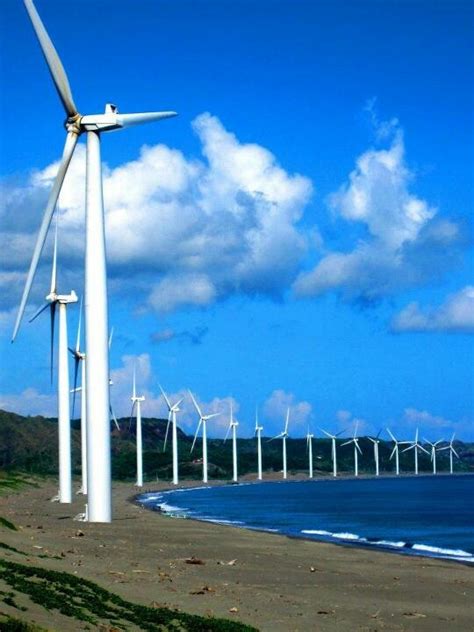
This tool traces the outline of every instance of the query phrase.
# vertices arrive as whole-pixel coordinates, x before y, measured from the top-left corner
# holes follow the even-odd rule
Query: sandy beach
[[[131,502],[136,492],[132,484],[114,483],[114,521],[110,526],[75,522],[71,519],[83,509],[84,498],[76,495],[73,505],[60,505],[49,501],[56,491],[53,482],[42,482],[38,488],[26,487],[19,492],[0,498],[0,515],[14,523],[18,531],[1,528],[1,542],[29,554],[21,557],[13,551],[1,550],[5,559],[71,573],[94,582],[126,599],[146,605],[164,605],[194,614],[224,617],[252,625],[263,631],[375,631],[379,630],[474,631],[474,569],[462,564],[419,557],[411,557],[288,538],[283,536],[169,517],[145,509]],[[1,611],[54,631],[92,629],[85,624],[44,608],[24,597],[25,614],[2,603]],[[158,483],[143,489],[147,491],[169,489],[168,485]],[[0,590],[9,590],[1,580]]]

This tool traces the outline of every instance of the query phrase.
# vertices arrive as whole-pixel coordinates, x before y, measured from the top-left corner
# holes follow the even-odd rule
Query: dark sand
[[[236,619],[267,631],[362,631],[397,630],[474,632],[474,569],[462,564],[287,538],[283,536],[169,517],[144,509],[129,501],[136,492],[131,484],[114,484],[114,521],[110,526],[73,522],[72,518],[83,509],[84,497],[76,496],[72,507],[49,502],[56,490],[51,482],[0,499],[0,515],[12,521],[20,529],[17,533],[1,527],[1,541],[31,554],[28,559],[2,550],[1,555],[15,561],[70,572],[95,582],[127,599],[149,605],[155,603],[202,615],[213,615]],[[25,599],[21,602],[29,608],[24,614],[1,603],[2,611],[54,630],[63,631],[83,630],[85,625],[44,609]],[[61,560],[37,558],[39,552],[65,556]],[[193,556],[202,560],[203,564],[188,564],[185,560]],[[155,484],[146,491],[169,488],[163,484]],[[0,590],[9,589],[0,581]]]

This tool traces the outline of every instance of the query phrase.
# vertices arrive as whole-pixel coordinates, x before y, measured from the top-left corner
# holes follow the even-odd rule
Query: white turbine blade
[[[79,314],[78,325],[76,341],[76,349],[75,347],[76,354],[79,353],[80,347],[81,328],[82,318],[83,298],[81,295]]]
[[[109,351],[110,351],[112,344],[114,333],[114,327],[113,325],[110,331],[108,342],[108,347]]]
[[[34,321],[37,317],[51,305],[52,304],[48,302],[40,308],[37,311],[29,320],[30,323]]]
[[[178,408],[180,404],[181,404],[184,399],[185,398],[182,398],[178,400],[172,407],[177,413],[179,409]]]
[[[405,449],[401,451],[404,452],[405,452],[410,450],[416,447],[416,444],[414,444],[410,445],[407,449],[406,447]]]
[[[40,258],[57,201],[65,176],[77,142],[77,134],[68,132],[61,162],[54,182],[42,220],[26,281],[18,312],[12,337],[12,343],[15,339],[21,322]]]
[[[155,112],[135,113],[125,114],[117,113],[116,116],[117,125],[121,127],[129,127],[140,124],[152,122],[177,116],[177,113],[173,111],[165,111],[161,112]]]
[[[378,443],[377,442],[376,440],[371,437],[368,437],[366,438],[374,444]]]
[[[121,430],[116,417],[113,410],[111,403],[109,406],[110,413],[117,429],[119,431]]]
[[[321,431],[322,432],[328,437],[332,439],[335,436],[333,435],[332,435],[328,432],[321,428],[319,428]]]
[[[358,421],[356,421],[355,425],[353,438],[355,439],[357,435],[358,425]]]
[[[159,386],[159,387],[162,393],[167,405],[169,410],[171,410],[172,407],[170,402],[166,394],[161,385],[160,383]]]
[[[191,448],[190,452],[192,453],[196,442],[200,427],[201,427],[202,421],[202,417],[199,421],[194,438]]]
[[[132,405],[131,410],[129,421],[128,431],[130,432],[135,408],[136,406],[136,401],[133,401]]]
[[[232,425],[233,425],[232,422],[231,422],[228,427],[224,440],[225,443],[229,435]]]
[[[288,407],[287,412],[285,425],[284,432],[286,435],[288,432],[288,428],[290,412],[290,407]]]
[[[397,446],[396,444],[392,451],[390,455],[389,460],[391,460],[395,454],[397,450]]]
[[[459,459],[460,457],[456,450],[455,451],[454,447],[450,446],[450,448],[456,457]]]
[[[391,432],[389,428],[387,428],[387,431],[390,436],[394,442],[398,442],[397,441],[395,437],[392,432]]]
[[[56,219],[54,239],[53,254],[52,269],[50,289],[51,294],[56,293],[57,287],[57,244],[58,232],[59,214],[59,210],[56,210]]]
[[[189,389],[188,391],[195,407],[198,413],[201,420],[203,416],[200,408],[196,400],[193,395],[193,394]]]
[[[415,443],[418,443],[419,433],[418,427],[417,429],[416,427]]]
[[[341,447],[353,443],[354,440],[352,439],[349,440],[341,444]]]
[[[171,410],[169,410],[167,426],[166,425],[165,440],[164,438],[163,452],[167,451],[166,450],[167,441],[168,435],[171,419]]]
[[[362,453],[362,451],[357,441],[355,441],[354,444],[357,449],[358,450],[361,455]]]
[[[202,419],[207,421],[208,420],[215,417],[220,415],[222,413],[218,412],[217,413],[213,413],[202,417]]]
[[[269,439],[267,442],[270,442],[277,439],[282,438],[284,437],[284,433],[281,433]]]
[[[336,437],[338,437],[343,434],[346,430],[347,429],[344,429],[334,435]]]
[[[451,436],[450,444],[452,444],[454,440],[455,437],[455,433],[453,433],[452,438]]]
[[[417,443],[417,447],[420,449],[428,455],[431,453],[429,452],[422,446],[418,444]]]
[[[65,110],[69,117],[73,117],[77,115],[77,109],[73,99],[68,79],[63,66],[51,40],[32,1],[33,0],[23,0],[28,13],[50,71],[54,83]]]

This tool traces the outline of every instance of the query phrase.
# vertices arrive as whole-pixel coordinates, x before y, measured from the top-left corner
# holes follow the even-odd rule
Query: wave
[[[470,553],[460,549],[456,550],[441,548],[433,546],[421,544],[413,544],[411,548],[413,549],[435,554],[453,556],[461,558],[473,558],[474,561],[474,556]]]

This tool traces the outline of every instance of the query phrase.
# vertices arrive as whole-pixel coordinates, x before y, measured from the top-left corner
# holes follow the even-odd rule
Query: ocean
[[[474,563],[474,475],[441,475],[437,476],[414,476],[350,479],[252,483],[182,489],[144,494],[139,497],[139,502],[151,509],[160,510],[171,515],[278,533],[290,536],[317,540],[352,546],[373,547],[410,555],[420,555],[449,559],[466,563]]]

